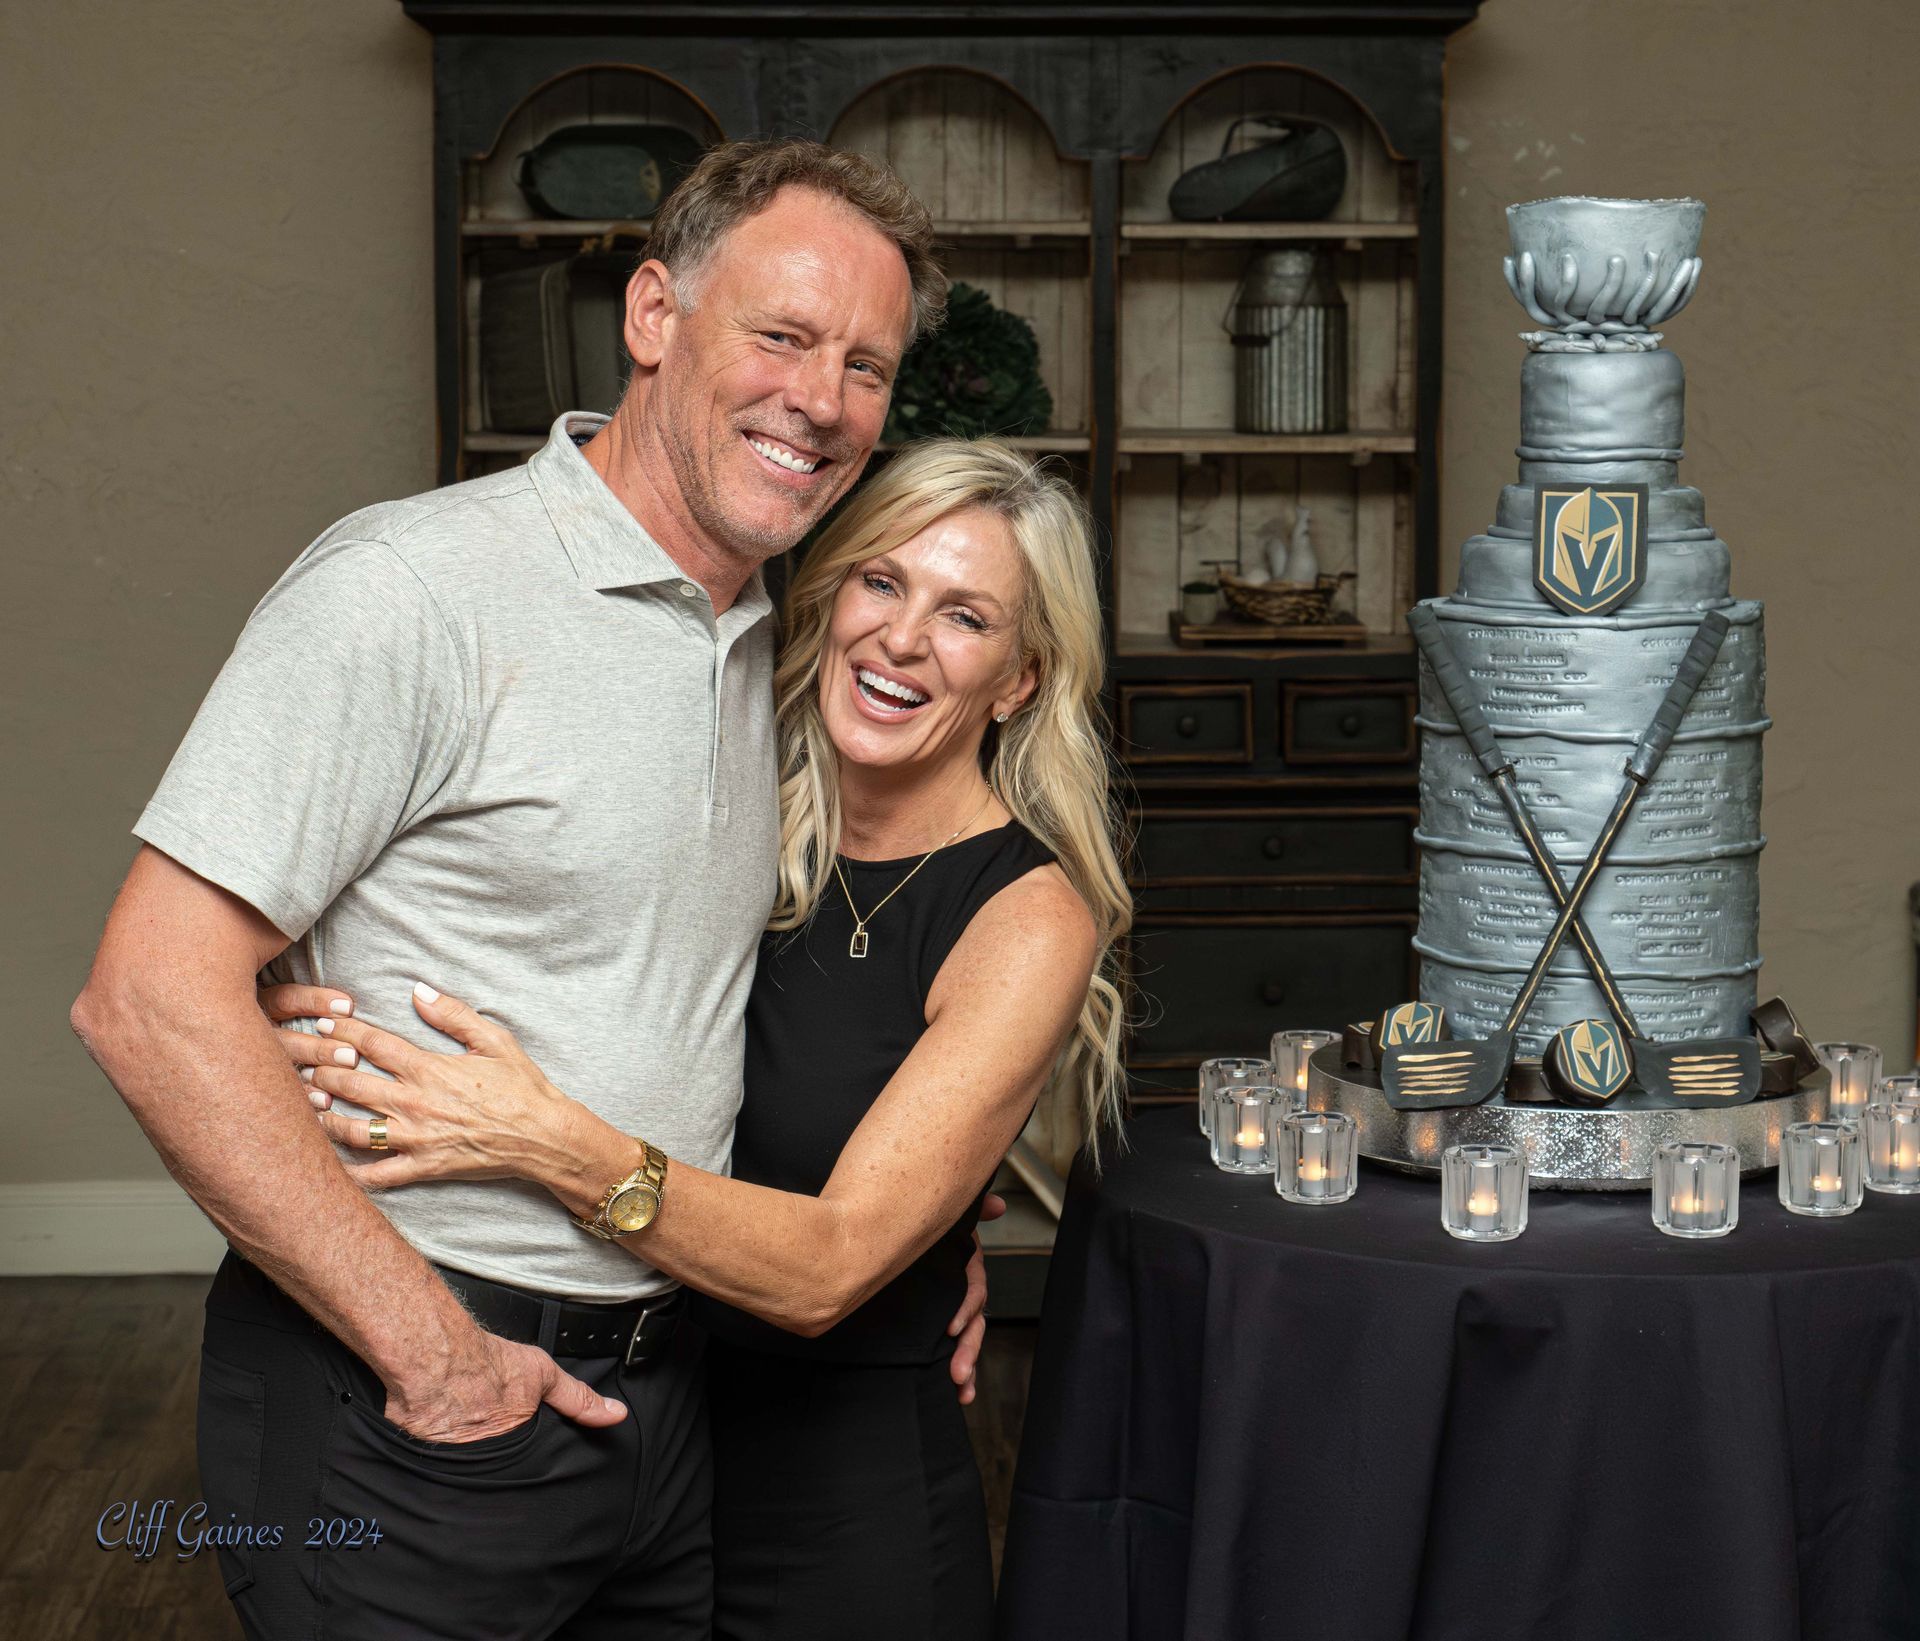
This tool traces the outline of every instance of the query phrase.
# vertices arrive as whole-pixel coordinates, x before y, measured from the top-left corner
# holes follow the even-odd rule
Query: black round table
[[[1739,1228],[1721,1241],[1680,1242],[1652,1228],[1647,1194],[1533,1193],[1529,1230],[1506,1245],[1460,1244],[1440,1229],[1438,1184],[1362,1164],[1359,1193],[1343,1206],[1295,1207],[1277,1198],[1270,1177],[1231,1177],[1212,1168],[1190,1109],[1146,1112],[1100,1178],[1077,1166],[1051,1268],[1008,1530],[999,1615],[1004,1641],[1395,1641],[1446,1637],[1467,1641],[1869,1641],[1920,1638],[1920,1200],[1876,1194],[1840,1221],[1791,1216],[1777,1203],[1772,1174],[1743,1182]]]

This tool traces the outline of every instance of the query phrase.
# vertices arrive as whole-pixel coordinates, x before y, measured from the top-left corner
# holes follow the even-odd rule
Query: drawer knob
[[[1183,715],[1177,720],[1176,728],[1179,735],[1183,738],[1191,738],[1198,733],[1199,726],[1198,719],[1194,714],[1188,713]]]
[[[1262,851],[1265,857],[1270,860],[1278,860],[1284,855],[1285,847],[1283,838],[1277,834],[1272,834],[1265,839],[1262,846]]]
[[[1338,727],[1342,735],[1351,738],[1361,733],[1363,722],[1360,714],[1356,712],[1350,712],[1341,717]]]
[[[1261,996],[1264,1003],[1269,1006],[1278,1006],[1284,1002],[1287,989],[1283,982],[1276,980],[1269,980],[1261,987]]]

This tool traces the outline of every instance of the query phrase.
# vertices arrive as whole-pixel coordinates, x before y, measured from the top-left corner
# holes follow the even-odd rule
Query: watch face
[[[649,1224],[660,1207],[660,1196],[652,1186],[642,1183],[634,1183],[617,1192],[608,1207],[607,1218],[617,1230],[623,1233],[640,1230]]]

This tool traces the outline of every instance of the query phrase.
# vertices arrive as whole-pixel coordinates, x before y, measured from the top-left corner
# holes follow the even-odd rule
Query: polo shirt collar
[[[531,477],[579,579],[600,591],[684,579],[684,574],[613,493],[574,442],[573,434],[591,435],[611,419],[604,414],[567,411],[553,423],[547,443],[528,460]]]

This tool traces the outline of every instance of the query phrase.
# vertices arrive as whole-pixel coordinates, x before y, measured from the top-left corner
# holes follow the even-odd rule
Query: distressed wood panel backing
[[[936,68],[885,82],[852,103],[834,127],[827,141],[889,164],[937,220],[1083,221],[1091,214],[1087,166],[1060,157],[1044,122],[1015,95],[985,76]]]
[[[829,136],[831,142],[889,164],[939,222],[1083,221],[1090,211],[1087,168],[1059,157],[1045,125],[1018,98],[991,80],[972,74],[934,70],[878,85],[848,108]],[[1090,300],[1088,251],[1077,247],[998,248],[954,238],[943,244],[943,260],[951,278],[981,288],[995,303],[1029,321],[1039,344],[1042,378],[1053,398],[1053,430],[1079,432],[1090,425]]]

